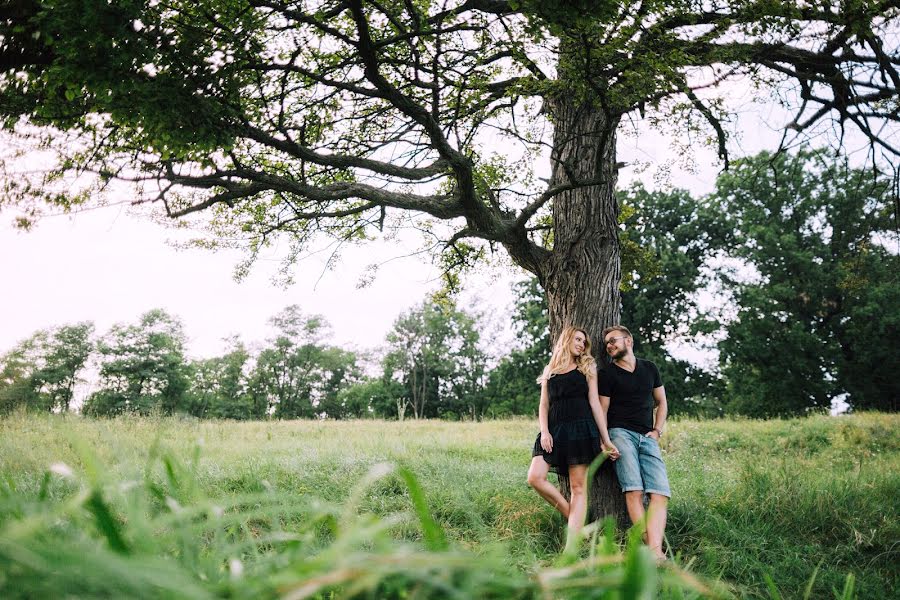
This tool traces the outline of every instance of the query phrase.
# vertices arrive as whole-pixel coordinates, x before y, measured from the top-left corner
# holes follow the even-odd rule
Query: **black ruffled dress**
[[[586,377],[577,368],[566,373],[553,375],[548,381],[549,404],[548,427],[553,440],[553,451],[549,453],[544,451],[540,443],[540,432],[536,438],[532,456],[542,456],[550,466],[550,470],[561,475],[568,475],[568,465],[586,465],[591,463],[600,452],[600,435],[588,402],[588,385]]]

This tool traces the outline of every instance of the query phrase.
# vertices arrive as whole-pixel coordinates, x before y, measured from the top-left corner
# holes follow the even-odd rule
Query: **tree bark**
[[[592,343],[591,350],[601,371],[607,362],[601,334],[604,328],[619,322],[620,312],[619,288],[621,265],[618,231],[618,208],[615,196],[617,176],[615,134],[619,118],[610,116],[595,102],[580,100],[574,94],[556,98],[549,104],[555,126],[550,187],[573,182],[599,181],[599,184],[576,188],[556,196],[553,205],[553,250],[544,262],[539,277],[548,298],[551,338],[554,342],[564,327],[574,325],[585,329]],[[607,461],[598,472],[589,492],[589,516],[591,520],[612,515],[620,524],[625,522],[626,511],[623,496],[611,464]],[[560,487],[565,495],[568,491],[568,478],[560,477]]]
[[[600,349],[597,342],[604,327],[618,323],[620,312],[619,284],[621,272],[618,233],[618,208],[614,194],[617,177],[615,146],[615,131],[619,119],[609,119],[601,109],[588,103],[577,103],[566,97],[553,102],[553,115],[556,126],[550,186],[556,186],[570,182],[600,180],[600,184],[577,188],[559,194],[553,202],[553,249],[540,276],[549,302],[551,337],[554,341],[566,325],[585,327],[592,341],[592,350],[596,356]]]

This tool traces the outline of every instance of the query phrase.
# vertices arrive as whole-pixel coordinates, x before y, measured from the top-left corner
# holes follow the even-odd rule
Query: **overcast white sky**
[[[247,342],[262,341],[269,333],[266,320],[289,304],[299,304],[306,314],[324,314],[332,325],[335,341],[343,346],[368,347],[380,344],[398,314],[423,300],[427,293],[437,288],[437,271],[418,258],[397,259],[384,265],[370,287],[356,289],[362,270],[378,255],[384,260],[402,254],[404,249],[379,245],[347,250],[336,269],[323,272],[324,258],[311,258],[297,265],[296,284],[286,289],[273,285],[271,278],[279,263],[262,261],[243,283],[233,281],[232,271],[241,254],[176,249],[166,242],[175,233],[149,221],[137,218],[115,207],[67,217],[45,219],[30,233],[17,232],[5,223],[0,233],[3,285],[0,348],[6,349],[39,328],[85,320],[94,321],[100,333],[116,322],[132,321],[149,309],[160,307],[180,317],[185,324],[191,355],[210,356],[223,350],[222,337],[239,333]],[[510,297],[505,284],[494,298]]]
[[[380,345],[398,315],[421,301],[438,287],[438,271],[422,258],[398,258],[383,265],[371,286],[358,290],[357,284],[367,265],[412,253],[422,240],[411,240],[408,248],[400,244],[375,244],[346,250],[337,268],[323,273],[324,255],[296,264],[296,284],[284,290],[271,284],[278,262],[260,262],[246,281],[235,283],[231,272],[241,256],[237,253],[177,250],[166,242],[178,233],[131,214],[128,208],[112,207],[75,215],[44,218],[32,232],[20,232],[11,226],[12,212],[0,214],[0,353],[40,328],[86,320],[95,322],[99,334],[118,322],[134,322],[142,312],[161,307],[184,320],[191,356],[212,356],[223,350],[222,338],[237,333],[249,344],[269,337],[268,319],[289,304],[299,304],[306,314],[323,314],[332,325],[333,342],[345,347],[370,348]],[[669,173],[667,182],[699,194],[710,191],[720,167],[711,148],[694,147],[695,169],[684,170],[683,160],[662,135],[643,130],[640,136],[620,135],[619,160],[649,164],[640,174],[632,165],[620,171],[620,186],[639,178],[654,186],[662,174]],[[460,302],[461,308],[481,310],[491,315],[492,327],[503,329],[513,298],[509,284],[524,275],[510,270],[473,277],[468,281]],[[745,118],[740,136],[734,140],[734,157],[777,144],[779,120],[771,114],[754,113]]]

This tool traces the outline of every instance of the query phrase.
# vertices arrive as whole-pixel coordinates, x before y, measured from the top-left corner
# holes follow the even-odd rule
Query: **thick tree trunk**
[[[596,181],[600,183],[564,192],[555,198],[553,206],[553,250],[541,269],[540,279],[548,298],[551,337],[554,341],[566,325],[575,325],[585,329],[592,343],[592,352],[602,370],[607,361],[601,335],[603,328],[619,323],[620,309],[619,287],[621,272],[618,233],[618,209],[614,193],[617,179],[615,144],[618,118],[610,118],[599,106],[570,97],[561,97],[550,104],[555,126],[550,186],[576,182]],[[625,515],[624,500],[611,464],[606,461],[591,486],[589,501],[591,520],[612,514],[621,524]],[[560,485],[564,493],[568,493],[568,482],[561,477]]]
[[[541,280],[549,301],[551,339],[555,339],[566,325],[584,326],[592,341],[595,357],[599,352],[599,335],[605,327],[618,322],[620,311],[619,283],[621,275],[618,236],[618,209],[614,193],[617,177],[615,146],[615,129],[618,122],[609,120],[601,109],[586,103],[577,103],[565,98],[553,103],[553,114],[556,127],[554,143],[553,166],[550,185],[555,186],[575,181],[597,181],[601,183],[564,192],[553,200],[553,250],[543,269]]]

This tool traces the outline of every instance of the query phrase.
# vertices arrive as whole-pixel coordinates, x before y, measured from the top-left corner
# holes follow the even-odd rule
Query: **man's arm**
[[[605,417],[607,416],[610,402],[610,397],[608,396],[599,395],[599,400],[600,406]]]
[[[653,389],[653,397],[656,408],[654,429],[647,434],[658,440],[665,425],[667,417],[667,400],[664,386],[660,386]]]

